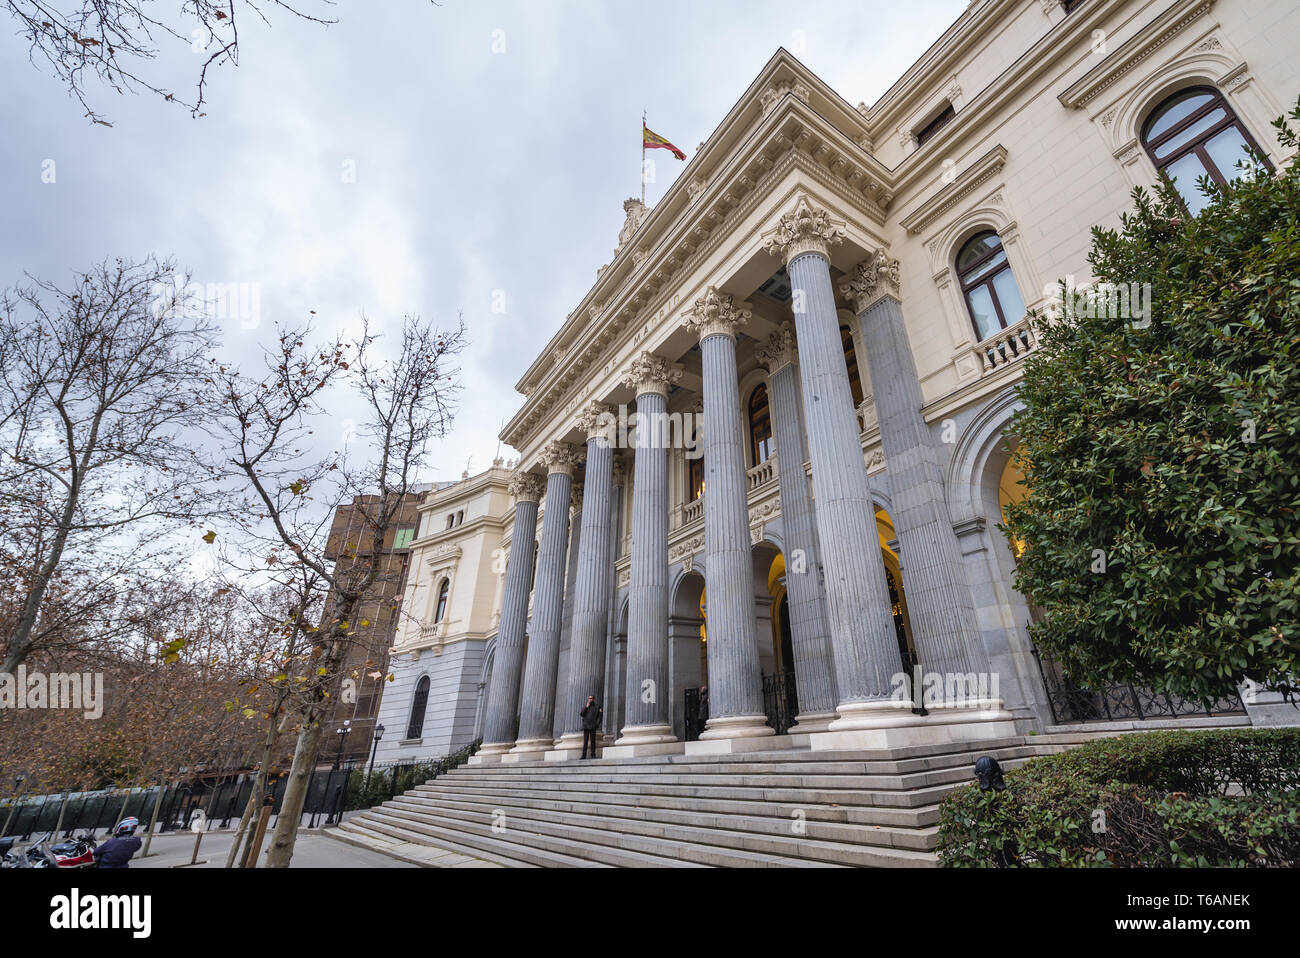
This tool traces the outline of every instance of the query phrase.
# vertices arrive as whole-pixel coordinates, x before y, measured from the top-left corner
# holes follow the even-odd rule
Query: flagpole
[[[647,114],[643,109],[642,157],[641,168],[641,199],[643,208],[645,203],[645,133]]]

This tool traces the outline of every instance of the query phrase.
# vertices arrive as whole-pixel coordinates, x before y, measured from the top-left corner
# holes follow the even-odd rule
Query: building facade
[[[481,684],[471,733],[484,740],[482,761],[572,757],[581,739],[577,711],[589,693],[603,700],[608,755],[749,749],[777,730],[807,736],[811,747],[858,747],[956,736],[979,737],[1091,718],[1169,718],[1197,708],[1130,689],[1131,711],[1106,690],[1080,693],[1034,653],[1026,630],[1035,613],[1011,585],[1017,550],[997,528],[1006,504],[1020,494],[1012,422],[1022,359],[1037,346],[1030,314],[1056,301],[1058,280],[1086,285],[1091,227],[1117,226],[1133,189],[1169,172],[1195,213],[1195,176],[1231,177],[1246,145],[1256,146],[1275,169],[1288,162],[1269,126],[1300,93],[1300,8],[1271,0],[976,0],[876,104],[853,106],[782,49],[769,62],[652,211],[632,199],[614,257],[517,385],[525,401],[501,435],[521,455],[516,468],[485,473],[483,547],[503,550],[464,602],[482,613],[467,629],[457,690]],[[1273,714],[1266,696],[1222,707],[1260,721]],[[422,548],[451,548],[452,531],[421,528]]]

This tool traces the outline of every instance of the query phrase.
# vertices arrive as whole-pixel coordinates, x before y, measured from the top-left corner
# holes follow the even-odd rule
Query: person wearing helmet
[[[129,817],[119,823],[114,832],[114,837],[97,847],[93,852],[97,868],[129,868],[129,861],[140,848],[143,842],[134,834],[140,824],[136,817]]]

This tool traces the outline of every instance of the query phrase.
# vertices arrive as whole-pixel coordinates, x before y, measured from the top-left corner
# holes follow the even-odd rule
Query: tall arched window
[[[413,699],[406,737],[409,740],[421,738],[430,688],[430,680],[428,676],[424,676],[418,681]]]
[[[752,461],[755,466],[770,458],[774,450],[770,411],[766,386],[761,384],[751,394],[748,406]]]
[[[433,620],[435,624],[441,622],[445,615],[448,602],[450,581],[449,583],[449,578],[444,578],[441,583],[438,593],[435,612]]]
[[[694,457],[687,459],[688,467],[688,494],[692,502],[700,498],[704,489],[704,464],[702,455],[697,455],[697,450],[692,448],[691,452]]]
[[[1151,113],[1143,127],[1142,143],[1156,167],[1171,177],[1189,212],[1194,216],[1209,204],[1209,200],[1196,186],[1197,179],[1204,176],[1221,185],[1239,177],[1238,162],[1249,161],[1248,148],[1261,152],[1248,132],[1219,91],[1210,87],[1194,87],[1180,91],[1164,101]]]
[[[1006,253],[996,232],[984,231],[967,241],[958,254],[956,261],[956,269],[978,341],[987,339],[999,331],[1021,320],[1025,314],[1025,306],[1007,259]]]
[[[851,390],[854,407],[860,406],[864,398],[852,332],[848,326],[841,326],[840,329],[844,354]]]

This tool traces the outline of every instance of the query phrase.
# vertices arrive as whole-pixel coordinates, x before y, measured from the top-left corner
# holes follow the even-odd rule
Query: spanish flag
[[[670,150],[677,160],[686,160],[686,154],[670,142],[661,136],[648,129],[643,122],[643,149],[665,149]]]

